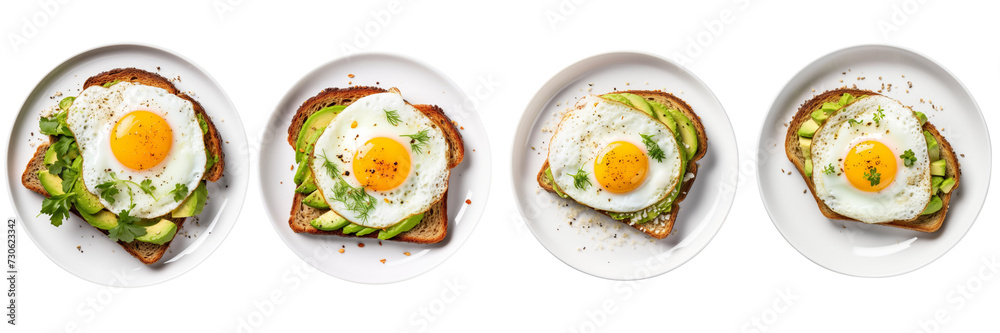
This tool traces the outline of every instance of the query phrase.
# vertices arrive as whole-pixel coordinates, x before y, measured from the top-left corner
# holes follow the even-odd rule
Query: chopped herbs
[[[429,134],[429,130],[425,129],[415,134],[409,135],[402,135],[403,137],[407,137],[411,139],[411,150],[415,153],[419,154],[422,153],[422,150],[430,140]]]
[[[645,145],[648,151],[650,157],[654,159],[658,162],[662,162],[665,157],[665,153],[657,144],[652,138],[652,135],[640,134]]]
[[[584,190],[591,185],[592,185],[589,179],[588,173],[581,168],[574,174],[567,174],[574,178],[574,185],[577,189]]]
[[[397,126],[401,121],[400,117],[397,111],[395,110],[384,110],[386,117],[387,121],[393,126]]]
[[[908,167],[912,166],[917,159],[913,151],[909,149],[907,149],[903,154],[899,156],[903,161],[905,166]]]
[[[865,172],[864,177],[870,182],[870,186],[875,186],[879,184],[881,179],[880,178],[881,174],[877,172],[877,168],[873,167],[868,170]]]

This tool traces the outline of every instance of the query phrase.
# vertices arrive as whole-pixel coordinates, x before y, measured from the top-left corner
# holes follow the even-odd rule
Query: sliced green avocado
[[[699,140],[697,130],[691,120],[683,113],[679,111],[670,109],[670,114],[677,123],[681,138],[680,145],[685,151],[685,161],[690,160],[697,153]]]
[[[804,159],[808,160],[811,159],[811,139],[809,138],[799,137],[800,149],[804,158]]]
[[[844,93],[841,97],[838,103],[840,106],[845,106],[856,100],[856,98],[850,94],[846,93]]]
[[[385,240],[394,237],[403,232],[409,231],[418,224],[422,219],[424,215],[423,213],[413,215],[394,225],[384,230],[380,231],[378,235],[378,239]]]
[[[317,189],[317,188],[313,174],[310,172],[308,172],[305,179],[298,186],[295,191],[297,193],[306,194],[311,193]]]
[[[59,102],[59,107],[61,110],[68,111],[71,106],[74,102],[75,101],[75,97],[71,96],[70,97],[66,97]]]
[[[181,218],[195,216],[201,213],[205,206],[208,195],[207,189],[205,181],[202,181],[196,189],[176,208],[171,213],[172,218]]]
[[[819,124],[821,124],[826,121],[829,117],[829,115],[825,111],[821,109],[818,109],[813,112],[812,112],[811,116],[814,121]]]
[[[620,94],[627,98],[632,106],[637,109],[644,112],[649,115],[655,117],[654,113],[652,108],[646,100],[641,96],[629,93],[624,93]]]
[[[927,215],[935,213],[943,207],[943,201],[937,195],[933,196],[923,212],[922,211],[921,215]]]
[[[667,126],[675,136],[675,138],[679,140],[681,137],[677,127],[678,127],[676,120],[671,116],[668,108],[664,105],[658,102],[654,101],[646,101],[653,109],[655,117]]]
[[[145,235],[135,237],[135,240],[160,245],[162,245],[172,240],[176,233],[177,229],[177,225],[171,221],[166,219],[160,219],[157,223],[145,227],[146,231]]]
[[[347,106],[339,105],[334,105],[319,110],[308,117],[300,130],[296,144],[296,162],[298,163],[304,160],[307,152],[311,150],[309,146],[315,143],[321,133],[321,129],[325,129],[330,124],[337,114],[344,110]]]
[[[930,172],[932,176],[942,176],[942,177],[946,175],[947,165],[947,161],[942,159],[943,160],[938,160],[930,163]]]
[[[812,160],[810,159],[806,159],[804,165],[804,169],[806,177],[811,177],[812,175],[813,167]]]
[[[940,148],[938,143],[931,133],[925,130],[924,133],[925,140],[927,144],[928,152],[928,156],[930,161],[936,161],[940,159]]]
[[[62,178],[56,175],[52,174],[47,170],[40,170],[36,173],[44,189],[52,196],[66,194],[62,187]]]
[[[940,191],[947,194],[948,193],[952,190],[956,183],[956,181],[954,177],[946,179],[940,184]]]
[[[323,197],[321,191],[315,191],[311,194],[303,199],[303,204],[307,205],[307,206],[319,209],[328,209],[330,208],[328,204]]]
[[[605,94],[600,97],[604,98],[608,100],[615,101],[625,104],[629,106],[632,106],[630,100],[626,97],[620,94]]]
[[[798,131],[798,135],[802,137],[812,138],[819,126],[819,124],[814,120],[810,119],[810,120],[803,123]]]
[[[820,109],[822,111],[828,115],[831,115],[835,113],[840,109],[841,105],[837,103],[835,103],[825,102]]]
[[[931,177],[932,185],[932,195],[937,193],[939,189],[940,191],[941,184],[943,183],[944,179],[945,178],[937,176],[933,176]]]
[[[340,229],[351,223],[342,217],[332,210],[331,210],[321,215],[317,218],[310,221],[310,225],[319,230],[326,231],[332,231]]]
[[[103,209],[93,214],[78,210],[83,219],[91,225],[97,228],[104,230],[109,230],[117,226],[117,216],[113,213],[107,210]]]
[[[98,196],[93,194],[89,191],[87,189],[82,178],[82,173],[79,173],[73,188],[73,192],[76,193],[75,200],[75,206],[78,211],[82,213],[94,214],[104,209],[104,207]]]
[[[382,230],[375,228],[367,227],[363,229],[354,234],[357,236],[363,236],[372,233],[372,232]]]
[[[352,223],[342,228],[341,232],[345,234],[352,234],[363,230],[367,227]]]
[[[563,198],[568,198],[568,195],[567,195],[561,191],[556,183],[555,184],[554,178],[551,172],[551,168],[547,168],[545,171],[545,176],[550,184],[551,184],[557,195],[558,195]]]
[[[53,164],[58,161],[58,157],[55,149],[55,145],[50,145],[46,152],[45,152],[43,161],[45,166],[47,167]]]
[[[921,126],[923,126],[928,120],[927,116],[924,113],[920,112],[914,111],[914,115],[918,118]]]
[[[310,160],[308,159],[300,163],[297,168],[293,180],[297,186],[302,184],[306,178],[310,176],[312,172],[309,165]]]

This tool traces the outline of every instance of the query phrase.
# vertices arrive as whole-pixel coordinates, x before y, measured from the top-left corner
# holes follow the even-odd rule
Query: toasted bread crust
[[[376,87],[358,86],[346,88],[328,88],[305,101],[296,112],[288,129],[288,143],[294,149],[300,132],[309,116],[323,108],[335,105],[349,105],[358,99],[373,94],[390,91]],[[440,242],[446,238],[448,227],[447,200],[448,196],[447,189],[442,198],[431,205],[418,225],[409,231],[402,233],[388,240],[395,241],[426,244]],[[460,134],[452,122],[437,105],[411,105],[433,121],[444,133],[448,146],[448,168],[455,168],[464,158],[464,144]],[[311,226],[310,221],[318,217],[326,211],[310,207],[302,203],[306,195],[294,193],[289,220],[289,225],[293,232],[359,238],[377,238],[378,233],[372,233],[362,236],[346,235],[339,231],[322,231]]]
[[[800,148],[797,133],[802,124],[810,120],[812,112],[821,107],[823,103],[838,101],[845,92],[854,96],[871,95],[883,95],[872,91],[855,89],[835,89],[819,94],[802,104],[790,122],[786,133],[785,148],[786,156],[795,166],[803,180],[808,187],[821,213],[826,217],[831,219],[861,222],[839,214],[830,209],[818,196],[811,178],[806,176],[804,169],[805,160]],[[877,224],[924,232],[935,232],[942,226],[947,213],[952,195],[958,187],[961,175],[960,164],[950,143],[944,138],[933,124],[926,122],[922,129],[927,131],[938,141],[941,153],[941,158],[947,160],[947,174],[954,176],[956,183],[952,190],[948,193],[939,193],[943,206],[939,211],[928,215],[921,215],[912,220],[899,220]]]
[[[100,85],[117,80],[161,88],[179,97],[191,102],[196,113],[200,114],[208,125],[208,134],[204,136],[204,143],[207,150],[219,156],[219,160],[202,178],[214,182],[221,178],[224,171],[225,161],[221,138],[216,127],[200,103],[189,96],[180,92],[169,80],[155,73],[135,68],[120,68],[103,72],[87,79],[83,85],[83,89],[96,85]],[[26,167],[22,177],[22,185],[29,189],[46,197],[51,196],[43,187],[37,176],[37,171],[45,169],[44,162],[44,155],[49,146],[49,142],[40,145]],[[161,259],[168,249],[172,241],[161,245],[137,241],[129,243],[118,241],[124,250],[145,264],[152,264]],[[173,221],[180,230],[186,218],[172,218],[168,216],[162,218]],[[76,209],[72,207],[71,212],[82,219]],[[108,234],[105,230],[97,229],[103,233]],[[50,136],[50,143],[53,141]]]
[[[648,222],[640,224],[633,224],[627,219],[619,221],[655,238],[662,239],[669,235],[680,211],[679,203],[683,201],[697,177],[698,167],[697,162],[707,153],[708,140],[704,127],[699,116],[693,112],[692,108],[684,101],[670,93],[659,91],[629,90],[627,91],[617,91],[613,93],[630,93],[638,95],[650,100],[659,102],[669,109],[674,109],[682,112],[690,119],[698,134],[699,146],[694,156],[689,161],[685,172],[694,175],[682,184],[680,193],[673,202],[669,215],[662,214]],[[546,181],[544,174],[550,163],[546,160],[537,175],[536,179],[541,188],[551,193],[555,193],[554,185]],[[606,211],[594,210],[600,213],[610,217]]]

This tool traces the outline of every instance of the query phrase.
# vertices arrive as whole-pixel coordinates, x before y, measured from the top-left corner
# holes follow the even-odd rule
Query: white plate
[[[110,45],[86,51],[63,62],[38,83],[23,105],[13,125],[8,143],[6,179],[10,196],[22,226],[34,243],[55,263],[69,272],[91,282],[108,285],[134,287],[151,285],[171,279],[193,268],[205,259],[221,244],[236,221],[245,197],[248,178],[248,153],[245,131],[235,108],[225,93],[213,78],[192,62],[176,54],[150,46],[138,45]],[[108,69],[134,67],[157,73],[169,79],[180,77],[174,84],[182,91],[187,92],[202,104],[213,120],[223,139],[226,165],[225,173],[220,181],[208,184],[209,200],[203,212],[197,217],[187,219],[161,260],[151,265],[144,265],[103,234],[74,215],[60,227],[50,225],[47,215],[38,216],[43,197],[23,187],[20,178],[38,143],[48,140],[38,133],[39,111],[57,103],[64,97],[77,95],[86,79]],[[62,97],[51,98],[59,91]]]
[[[400,56],[368,53],[335,60],[323,65],[309,73],[289,90],[274,111],[262,135],[260,155],[260,181],[264,206],[276,231],[284,242],[300,257],[314,267],[332,276],[359,283],[389,283],[409,279],[432,269],[458,250],[474,229],[485,207],[491,178],[490,150],[485,130],[477,113],[462,90],[442,73],[423,63]],[[448,117],[459,125],[465,148],[465,157],[462,163],[451,171],[449,184],[447,209],[449,221],[447,236],[441,243],[425,245],[372,239],[294,233],[288,225],[289,214],[295,187],[293,181],[294,151],[287,141],[287,130],[293,116],[303,102],[329,87],[347,87],[351,85],[358,86],[397,87],[406,100],[415,104],[434,104],[440,106]],[[337,253],[343,246],[346,253]],[[366,244],[360,249],[358,243]]]
[[[642,53],[623,52],[598,55],[578,62],[559,72],[541,88],[528,105],[520,121],[512,151],[512,175],[517,205],[528,227],[545,248],[563,262],[585,273],[604,278],[622,280],[640,279],[660,275],[681,265],[692,258],[706,246],[721,227],[734,199],[738,173],[738,154],[734,132],[723,107],[708,87],[688,70],[666,59]],[[700,117],[708,135],[708,153],[699,162],[697,178],[685,200],[680,203],[680,209],[672,234],[661,240],[656,240],[606,216],[598,214],[568,199],[562,199],[541,189],[535,178],[547,156],[548,141],[553,133],[541,131],[547,127],[553,127],[559,122],[559,114],[583,96],[611,92],[615,90],[660,90],[671,92],[687,102]],[[569,214],[578,210],[586,213],[572,226]],[[589,220],[598,225],[586,229],[581,220]]]
[[[963,237],[975,221],[984,203],[990,178],[991,162],[990,139],[982,113],[971,95],[956,77],[930,59],[908,50],[883,45],[869,45],[848,48],[831,53],[813,62],[793,77],[776,98],[764,122],[758,148],[759,167],[758,171],[759,187],[764,204],[775,226],[790,244],[810,260],[830,270],[852,276],[883,277],[906,273],[928,264],[948,251]],[[944,225],[936,233],[926,233],[890,227],[827,219],[819,211],[811,194],[802,192],[808,188],[785,154],[783,145],[788,123],[801,104],[816,94],[845,85],[876,91],[884,84],[892,83],[892,90],[882,93],[926,114],[960,156],[962,179],[952,199]],[[921,99],[933,102],[935,106],[945,107],[943,111],[932,110],[930,103],[921,103]]]

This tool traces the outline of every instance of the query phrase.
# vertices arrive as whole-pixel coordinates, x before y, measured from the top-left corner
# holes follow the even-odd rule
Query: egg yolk
[[[614,193],[624,193],[629,192],[639,187],[645,179],[648,169],[648,160],[645,153],[638,147],[628,142],[622,141],[615,141],[603,148],[599,153],[594,165],[594,175],[603,188]]]
[[[857,189],[868,192],[877,192],[887,187],[893,182],[896,175],[897,167],[896,157],[886,145],[877,141],[870,140],[857,143],[845,157],[843,166],[845,175],[852,185]]]
[[[409,174],[411,167],[411,161],[409,153],[404,146],[397,141],[387,137],[377,137],[369,140],[354,154],[353,167],[356,179],[366,188],[378,191],[390,190],[402,184]]]
[[[152,112],[140,110],[131,112],[119,119],[113,127],[110,139],[111,150],[118,161],[128,168],[136,170],[144,170],[159,165],[167,156],[170,152],[173,140],[172,129],[164,118]]]

